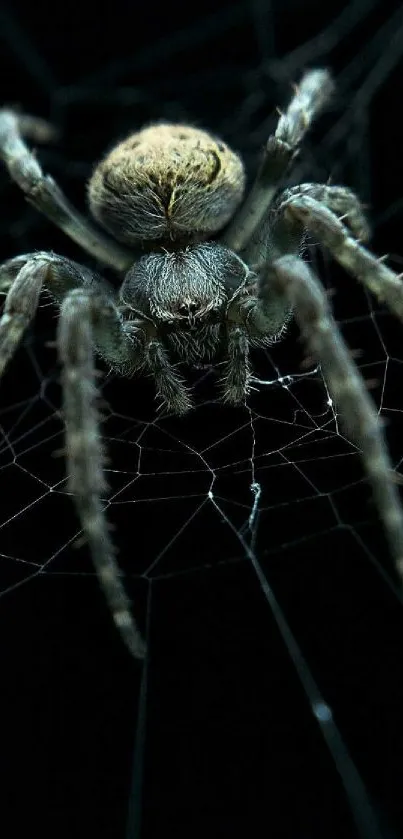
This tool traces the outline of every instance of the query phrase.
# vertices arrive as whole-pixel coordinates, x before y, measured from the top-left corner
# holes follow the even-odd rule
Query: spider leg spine
[[[380,302],[385,302],[390,309],[403,321],[403,286],[401,276],[397,274],[385,264],[385,257],[378,257],[373,254],[352,236],[347,228],[329,208],[325,207],[313,198],[306,196],[298,198],[292,198],[284,207],[284,212],[288,216],[290,225],[294,224],[294,219],[299,224],[303,223],[306,228],[317,237],[320,243],[329,249],[336,261],[344,267],[351,275],[355,277],[377,297]]]

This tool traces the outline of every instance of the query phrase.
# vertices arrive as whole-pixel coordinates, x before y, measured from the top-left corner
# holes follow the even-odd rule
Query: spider
[[[25,144],[24,134],[38,141],[49,138],[50,128],[44,121],[5,109],[0,112],[0,152],[10,174],[31,202],[99,262],[115,270],[121,282],[118,290],[95,271],[54,253],[34,252],[12,258],[0,267],[0,285],[8,289],[0,325],[0,374],[11,359],[30,320],[34,317],[43,285],[60,307],[57,342],[61,359],[68,479],[84,536],[116,626],[133,657],[143,658],[146,650],[122,582],[101,501],[106,487],[103,471],[103,451],[99,428],[94,350],[110,368],[126,377],[141,369],[153,374],[161,404],[172,413],[185,414],[192,405],[191,394],[177,367],[180,361],[196,366],[207,360],[220,360],[222,399],[235,405],[245,401],[250,380],[249,347],[267,345],[281,338],[292,315],[296,318],[310,355],[321,365],[331,395],[339,410],[348,436],[358,446],[398,573],[403,575],[403,517],[389,457],[377,413],[334,320],[324,290],[301,254],[306,231],[331,252],[332,256],[402,319],[403,301],[400,278],[360,243],[368,237],[368,227],[359,200],[347,187],[308,183],[285,189],[283,182],[308,128],[331,94],[334,85],[328,70],[316,69],[306,72],[265,147],[256,180],[244,201],[245,175],[241,160],[225,143],[205,131],[183,124],[152,124],[122,140],[95,168],[88,184],[89,207],[99,227],[77,213]]]

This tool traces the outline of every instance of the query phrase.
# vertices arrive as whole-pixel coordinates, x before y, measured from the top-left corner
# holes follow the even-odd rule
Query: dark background
[[[47,298],[2,384],[0,486],[1,500],[0,603],[2,806],[5,836],[21,836],[26,818],[31,830],[60,837],[220,837],[240,833],[251,837],[396,837],[402,834],[402,611],[391,566],[359,459],[332,425],[299,447],[292,419],[295,404],[284,387],[259,388],[250,396],[250,409],[231,410],[217,403],[214,375],[195,377],[198,409],[186,419],[156,418],[151,381],[105,379],[103,390],[111,492],[117,500],[108,511],[134,611],[148,640],[149,658],[145,668],[130,660],[113,628],[85,549],[74,545],[78,530],[71,501],[63,491],[63,460],[52,455],[63,445],[56,350],[52,345],[56,316]],[[82,210],[91,165],[119,138],[152,119],[181,120],[212,129],[242,153],[252,179],[264,140],[275,125],[275,106],[287,103],[291,85],[308,66],[329,66],[337,79],[337,92],[330,107],[308,138],[299,177],[349,183],[368,206],[376,252],[390,254],[390,263],[398,272],[402,266],[401,211],[402,166],[401,129],[403,13],[385,1],[333,3],[258,0],[183,7],[117,1],[105,8],[65,3],[29,11],[22,1],[0,6],[2,100],[51,119],[61,132],[57,145],[37,150],[41,161]],[[397,472],[402,458],[401,327],[320,253],[314,257],[327,288],[337,288],[332,298],[336,316],[379,405]],[[1,258],[41,248],[90,262],[75,245],[28,206],[3,171],[1,178]],[[303,370],[304,353],[294,326],[283,344],[254,360],[263,380]],[[318,375],[295,381],[291,390],[310,417],[325,411],[323,385]],[[252,505],[250,489],[253,434],[256,474],[263,491],[251,542],[246,525]],[[311,708],[320,696],[332,709],[336,727],[327,727],[337,768]],[[270,604],[248,556],[247,544],[272,590]],[[309,428],[301,411],[302,437]],[[207,498],[213,476],[213,505]]]

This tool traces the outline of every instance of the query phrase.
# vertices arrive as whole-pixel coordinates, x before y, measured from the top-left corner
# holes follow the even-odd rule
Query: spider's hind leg
[[[4,161],[11,177],[23,191],[28,201],[60,228],[85,250],[97,259],[119,271],[126,271],[133,262],[133,256],[129,251],[99,230],[70,204],[54,180],[44,173],[38,161],[24,141],[24,134],[30,136],[39,141],[46,141],[52,138],[52,128],[43,120],[33,117],[22,115],[11,110],[3,108],[0,112],[0,158]]]
[[[294,87],[294,95],[286,111],[281,115],[274,135],[270,136],[265,147],[260,167],[255,181],[244,203],[223,235],[221,241],[237,253],[242,252],[265,217],[307,131],[332,94],[334,85],[330,75],[326,69],[316,69],[308,72],[303,76],[300,83]]]

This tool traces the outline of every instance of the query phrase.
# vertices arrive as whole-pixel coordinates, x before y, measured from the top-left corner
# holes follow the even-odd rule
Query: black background
[[[115,633],[84,548],[72,546],[78,527],[69,497],[47,489],[63,479],[63,459],[51,457],[62,445],[56,351],[51,345],[56,320],[50,305],[44,305],[3,383],[0,420],[4,437],[0,476],[2,515],[0,554],[1,750],[4,768],[2,816],[18,837],[27,818],[31,829],[56,836],[160,837],[231,836],[360,836],[338,774],[300,682],[296,666],[240,540],[252,501],[241,471],[220,466],[242,462],[251,450],[250,415],[218,405],[212,375],[198,384],[198,410],[185,420],[168,418],[151,425],[155,412],[152,382],[106,380],[104,394],[112,492],[119,487],[119,474],[139,468],[150,480],[134,482],[109,514],[136,616],[148,639],[149,657],[146,669],[131,661]],[[390,253],[390,265],[401,270],[401,117],[403,14],[386,2],[329,3],[257,0],[179,8],[117,1],[103,8],[65,3],[30,10],[19,1],[0,9],[2,100],[51,119],[61,130],[58,144],[39,150],[39,158],[81,210],[92,163],[119,138],[141,124],[157,119],[182,120],[213,129],[242,153],[252,178],[263,141],[275,124],[275,107],[288,99],[291,84],[307,66],[330,66],[338,82],[335,100],[307,141],[302,177],[348,182],[369,206],[376,253]],[[360,830],[365,837],[402,835],[402,612],[384,542],[358,458],[346,457],[347,443],[338,450],[333,437],[304,450],[303,477],[279,462],[256,476],[264,488],[254,550],[304,658],[299,672],[312,672],[366,788],[378,824]],[[365,295],[340,271],[319,256],[326,286],[338,288],[333,300],[336,315],[367,379],[373,379],[373,397],[387,406],[384,414],[394,465],[402,458],[401,327],[376,305],[384,347],[371,345],[375,335]],[[1,257],[47,248],[86,261],[79,249],[26,205],[4,172],[1,177]],[[250,405],[257,416],[285,420],[262,423],[255,456],[284,447],[289,394],[277,387],[254,392]],[[279,371],[299,371],[304,355],[294,326],[285,342],[270,355]],[[312,413],[323,411],[323,388],[301,379],[294,391]],[[192,454],[222,441],[208,461],[220,478],[212,487],[221,515],[207,501],[212,474]],[[324,493],[310,501],[306,474],[318,488],[327,486],[338,513],[332,517]],[[364,820],[358,787],[343,761],[342,774]],[[277,373],[257,357],[255,365],[263,378],[275,378]],[[376,363],[390,358],[386,394],[383,373]],[[9,441],[18,426],[18,447]]]

